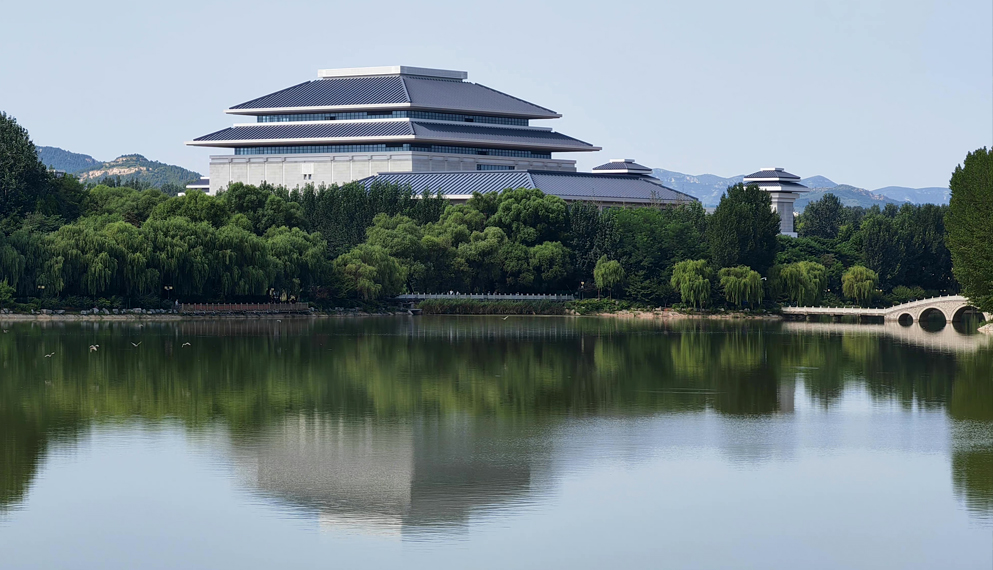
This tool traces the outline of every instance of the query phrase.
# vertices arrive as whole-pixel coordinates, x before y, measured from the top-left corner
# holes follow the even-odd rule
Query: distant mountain
[[[919,204],[924,203],[947,204],[951,192],[946,188],[908,188],[892,186],[872,191],[838,183],[820,175],[800,180],[811,191],[798,199],[795,206],[799,213],[809,202],[815,201],[827,193],[834,193],[846,205],[868,207],[879,204],[881,208],[887,203],[902,204],[908,202]],[[708,174],[695,176],[657,168],[652,170],[654,176],[662,181],[665,185],[698,198],[705,207],[713,207],[718,204],[727,187],[743,181],[743,175],[726,178]]]
[[[106,177],[119,177],[123,180],[135,180],[149,183],[154,187],[160,187],[166,183],[182,186],[201,177],[199,173],[181,167],[150,160],[138,154],[120,156],[115,160],[99,164],[91,168],[74,172],[83,182],[97,182]]]
[[[802,184],[810,188],[831,188],[839,185],[838,184],[825,177],[819,175],[808,178],[801,179],[801,184]]]
[[[795,201],[794,208],[797,213],[802,212],[807,204],[819,200],[826,194],[830,193],[838,197],[844,206],[860,206],[868,209],[877,204],[881,209],[889,202],[900,206],[903,202],[879,195],[864,189],[842,184],[824,188],[813,188],[808,192],[804,193]]]
[[[36,147],[38,156],[42,163],[51,169],[63,171],[69,173],[74,173],[100,166],[102,162],[88,155],[75,153],[57,147],[40,146]]]
[[[873,193],[886,196],[895,200],[920,204],[924,203],[943,204],[948,204],[950,199],[950,189],[939,187],[911,188],[895,186],[889,186],[874,190]]]
[[[696,176],[655,168],[652,174],[665,185],[676,190],[693,196],[700,200],[704,206],[717,206],[727,187],[743,181],[743,175],[729,178],[725,178],[714,175],[707,174]]]

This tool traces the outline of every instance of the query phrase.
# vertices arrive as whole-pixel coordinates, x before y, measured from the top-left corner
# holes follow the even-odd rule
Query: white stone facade
[[[311,184],[316,186],[336,184],[340,185],[384,172],[475,171],[480,164],[511,167],[516,170],[540,170],[576,172],[576,161],[555,159],[533,159],[475,155],[437,154],[424,152],[406,151],[402,152],[263,155],[215,155],[210,157],[210,194],[215,195],[234,182],[257,185],[263,182],[292,189]]]
[[[797,237],[794,227],[794,203],[799,196],[798,194],[789,192],[774,192],[771,193],[771,209],[779,214],[780,218],[780,233],[792,237]]]

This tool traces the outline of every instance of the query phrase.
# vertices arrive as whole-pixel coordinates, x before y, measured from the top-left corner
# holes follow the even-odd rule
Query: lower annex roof
[[[509,171],[398,172],[394,173],[383,173],[360,180],[363,185],[370,186],[375,180],[409,186],[416,192],[427,190],[438,192],[450,197],[470,195],[474,192],[486,193],[495,192],[510,188],[536,188],[548,194],[557,196],[567,201],[584,201],[618,203],[663,204],[684,204],[696,202],[696,198],[664,186],[656,179],[645,176],[528,170]]]

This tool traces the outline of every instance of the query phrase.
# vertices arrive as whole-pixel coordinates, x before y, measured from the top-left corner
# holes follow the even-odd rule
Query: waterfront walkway
[[[179,306],[179,313],[184,314],[217,315],[228,314],[310,314],[310,308],[307,303],[268,303],[264,304],[252,303],[184,303]]]
[[[457,293],[439,294],[413,293],[396,296],[396,299],[400,301],[419,301],[433,299],[458,300],[507,301],[555,301],[560,302],[571,301],[575,299],[574,295],[544,294],[466,294]]]
[[[887,321],[911,320],[917,322],[927,313],[934,311],[941,313],[947,322],[959,321],[967,310],[979,311],[964,296],[954,295],[917,300],[891,307],[880,309],[853,307],[783,307],[782,311],[783,315],[791,315],[803,317],[818,316],[840,317],[844,316],[867,317],[880,317]],[[983,313],[987,321],[993,321],[993,314]]]

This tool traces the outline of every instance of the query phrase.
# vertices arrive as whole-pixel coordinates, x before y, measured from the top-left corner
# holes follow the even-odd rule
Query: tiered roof
[[[548,152],[599,150],[588,143],[554,132],[548,128],[498,126],[405,119],[367,119],[354,121],[290,122],[282,123],[258,123],[231,127],[197,138],[190,145],[223,147],[257,146],[268,144],[347,144],[367,142],[384,143],[416,143],[454,145],[480,145],[495,147],[539,149]]]
[[[805,192],[810,190],[806,187],[798,182],[802,179],[798,176],[787,172],[782,168],[777,168],[769,167],[748,175],[744,177],[743,182],[746,185],[754,184],[764,189],[777,189],[788,192]]]
[[[188,144],[196,146],[228,147],[339,144],[421,143],[441,145],[538,150],[545,152],[594,151],[600,148],[545,128],[526,126],[528,120],[559,118],[556,112],[484,86],[465,81],[466,72],[396,66],[381,68],[363,68],[320,71],[320,79],[299,84],[226,109],[229,114],[258,116],[275,115],[310,115],[306,121],[264,122],[234,126],[198,138]],[[414,117],[370,116],[366,114],[388,114],[394,111],[422,112]],[[520,125],[491,124],[489,117],[517,121]],[[319,116],[331,113],[359,113],[361,118]]]

